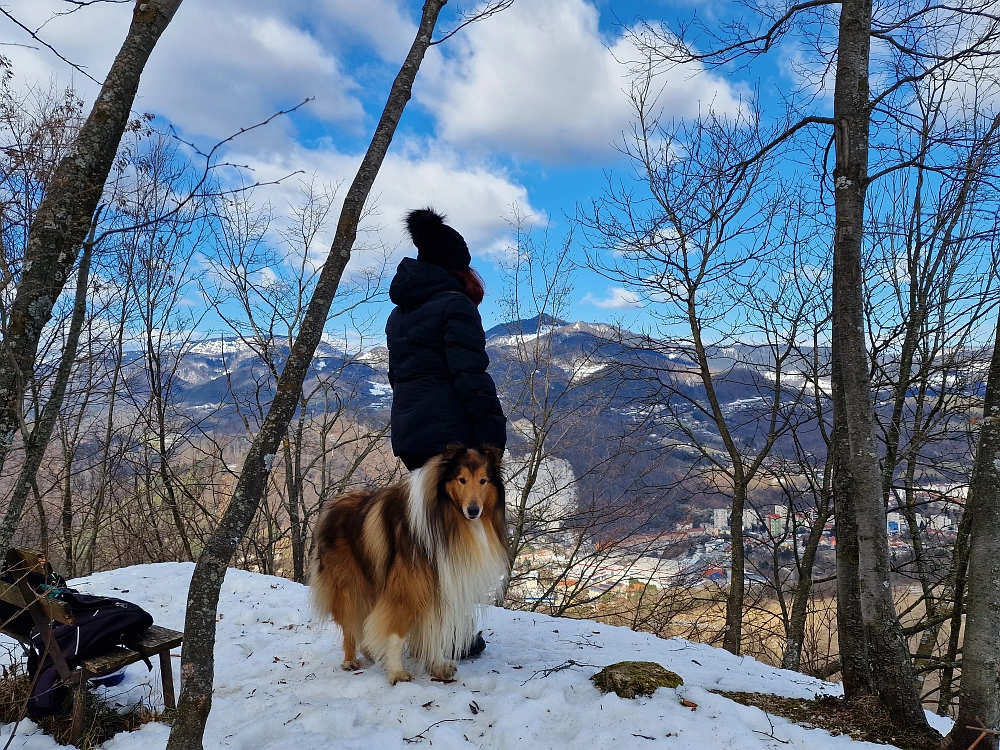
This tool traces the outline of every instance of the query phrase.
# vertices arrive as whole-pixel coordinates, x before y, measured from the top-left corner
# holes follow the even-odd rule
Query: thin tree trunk
[[[43,501],[36,482],[32,482],[32,490],[36,505],[36,509],[39,517],[39,540],[40,550],[43,556],[49,559],[49,538],[46,513]]]
[[[411,92],[413,83],[427,48],[439,13],[447,0],[426,0],[415,40],[393,84],[377,128],[356,176],[345,198],[334,240],[276,388],[273,400],[262,425],[249,450],[230,503],[197,562],[188,594],[185,624],[185,644],[181,663],[182,686],[177,713],[167,745],[167,750],[197,750],[203,747],[204,730],[211,707],[214,676],[214,653],[218,600],[228,564],[240,540],[244,537],[257,510],[277,451],[301,396],[302,385],[320,339],[340,280],[351,254],[363,208]]]
[[[65,474],[62,490],[61,525],[65,575],[69,578],[76,577],[76,563],[74,547],[72,491],[72,466],[74,456],[72,446],[65,446],[63,453],[64,468]]]
[[[163,486],[166,502],[171,514],[186,560],[194,560],[194,556],[181,513],[169,465],[169,452],[167,444],[166,403],[169,387],[164,381],[161,354],[159,342],[154,342],[152,326],[153,317],[151,311],[147,311],[146,322],[146,355],[149,377],[151,406],[155,420],[157,461],[159,478]]]
[[[812,586],[812,575],[818,548],[826,523],[829,518],[829,499],[827,495],[822,507],[817,509],[817,519],[810,530],[799,569],[799,576],[794,593],[790,617],[786,634],[786,643],[782,658],[782,668],[798,671],[800,667],[802,646],[804,642],[809,600]],[[824,493],[829,491],[824,481]]]
[[[294,449],[290,438],[286,435],[282,442],[285,466],[285,480],[287,496],[286,507],[289,517],[293,570],[293,580],[300,583],[305,582],[305,554],[307,519],[302,498],[304,482],[302,464],[303,437],[305,422],[304,414],[308,404],[303,398],[301,406],[303,416],[299,420],[295,429]]]
[[[298,462],[293,457],[290,438],[286,435],[282,442],[282,449],[285,467],[285,474],[286,510],[289,516],[290,538],[292,557],[293,579],[298,582],[304,582],[304,564],[302,552],[304,546],[302,536],[301,522],[299,514],[299,502],[297,489],[296,472]]]
[[[941,673],[938,704],[936,714],[946,716],[950,714],[951,702],[955,694],[954,687],[955,667],[953,666],[958,658],[965,606],[965,594],[968,577],[969,550],[973,519],[968,503],[959,525],[952,565],[950,580],[952,608],[949,623],[949,636],[947,648],[943,657],[945,665]]]
[[[841,7],[834,103],[836,161],[834,172],[836,225],[834,241],[832,331],[835,359],[833,373],[835,471],[841,472],[837,510],[846,534],[856,538],[857,564],[850,560],[849,570],[838,570],[838,586],[848,599],[858,598],[860,606],[844,613],[854,618],[860,612],[872,683],[880,701],[903,727],[927,727],[917,691],[908,646],[896,614],[891,590],[885,507],[882,499],[867,347],[865,339],[863,279],[861,261],[870,124],[868,86],[872,5],[870,0],[844,0]],[[867,690],[845,671],[845,693],[850,699]],[[845,662],[856,664],[861,654],[855,640],[840,642],[856,651],[846,654]]]
[[[39,340],[85,239],[130,115],[142,71],[156,43],[183,0],[137,0],[128,34],[109,72],[99,95],[70,152],[58,165],[31,223],[24,260],[24,269],[11,307],[0,353],[0,473],[8,455],[20,422],[24,387],[33,375]],[[10,541],[0,537],[0,555],[5,555]]]
[[[19,524],[28,495],[33,489],[37,496],[36,476],[59,415],[76,356],[87,307],[87,292],[93,247],[88,241],[85,245],[77,275],[75,303],[65,345],[50,395],[37,422],[27,440],[25,448],[25,462],[20,471],[9,506],[0,529],[0,550],[7,550]],[[39,500],[40,522],[45,523],[44,510]],[[43,530],[43,538],[47,547],[47,530]],[[96,224],[96,220],[91,229],[91,241]]]
[[[824,463],[821,485],[812,491],[817,498],[817,518],[811,529],[798,570],[799,579],[794,594],[790,621],[786,634],[786,644],[782,659],[782,667],[799,671],[801,666],[801,654],[804,642],[809,600],[813,583],[812,575],[819,543],[826,525],[832,514],[833,488],[833,462],[831,458],[831,440],[823,418],[825,396],[819,384],[820,363],[819,328],[813,330],[812,371],[818,376],[814,378],[812,398],[819,431],[826,447],[827,459]],[[808,460],[804,453],[800,453],[803,462]],[[792,508],[794,504],[790,502],[788,507]]]
[[[742,619],[745,594],[745,549],[743,535],[743,515],[746,504],[746,486],[742,479],[738,482],[734,480],[734,490],[730,518],[731,572],[729,591],[727,597],[725,615],[725,630],[723,636],[723,648],[736,655],[740,654],[742,642]]]
[[[966,508],[973,520],[969,555],[965,633],[963,644],[958,718],[947,740],[948,747],[954,750],[967,750],[981,733],[968,727],[1000,729],[1000,584],[1000,475],[1000,315],[998,315],[997,331],[987,384],[980,438]],[[976,747],[985,750],[998,750],[998,736],[988,734]]]
[[[687,315],[700,376],[711,410],[712,416],[732,463],[731,479],[733,484],[733,495],[730,518],[731,573],[725,613],[725,627],[723,635],[723,648],[736,655],[740,655],[742,639],[742,619],[745,594],[745,554],[742,519],[747,499],[747,488],[751,477],[745,469],[743,459],[728,427],[715,386],[705,349],[694,294],[687,302]]]

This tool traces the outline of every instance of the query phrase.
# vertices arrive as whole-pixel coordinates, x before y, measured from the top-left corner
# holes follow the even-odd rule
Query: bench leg
[[[176,709],[170,650],[166,650],[159,653],[159,661],[161,673],[162,688],[165,709]]]
[[[72,691],[73,697],[72,720],[70,736],[70,742],[74,745],[78,744],[83,732],[84,726],[85,700],[85,694],[90,673],[83,669],[74,671]]]

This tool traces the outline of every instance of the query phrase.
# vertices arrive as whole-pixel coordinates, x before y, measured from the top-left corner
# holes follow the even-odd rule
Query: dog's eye
[[[465,484],[466,484],[467,480],[463,477],[460,477],[459,479],[460,483]]]
[[[485,485],[487,483],[487,479],[483,478],[481,478],[480,483],[481,485]]]

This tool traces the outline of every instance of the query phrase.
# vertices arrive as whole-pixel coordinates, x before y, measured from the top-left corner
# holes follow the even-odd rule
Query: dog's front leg
[[[442,656],[440,660],[427,666],[428,670],[432,677],[441,680],[449,680],[453,678],[457,670],[457,663]]]
[[[386,640],[385,661],[387,672],[387,676],[391,685],[395,685],[399,682],[407,682],[413,680],[413,674],[403,668],[402,657],[404,638],[394,633],[389,635]]]

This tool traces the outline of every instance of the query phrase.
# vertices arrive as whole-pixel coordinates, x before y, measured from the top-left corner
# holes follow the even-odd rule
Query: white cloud
[[[448,58],[432,57],[427,74],[416,83],[415,96],[438,117],[439,136],[449,141],[485,151],[498,150],[545,161],[607,157],[631,121],[632,107],[626,92],[631,88],[626,60],[635,59],[634,47],[623,37],[607,40],[598,31],[598,11],[588,0],[533,0],[517,3],[499,15],[472,26],[449,43],[454,45]],[[704,72],[700,67],[677,68],[659,81],[663,87],[658,103],[673,117],[691,116],[710,103],[716,111],[735,112],[741,107],[736,92],[724,79]]]
[[[382,243],[390,249],[394,260],[414,252],[404,228],[403,215],[409,209],[430,205],[447,216],[448,223],[464,236],[474,258],[482,262],[493,260],[504,248],[503,239],[510,229],[509,220],[514,205],[523,213],[544,221],[544,214],[531,206],[527,190],[503,172],[463,164],[456,154],[431,142],[411,142],[396,144],[387,156],[375,182],[369,202],[373,208],[362,225],[358,246]],[[274,180],[299,170],[316,176],[322,183],[344,182],[338,196],[342,197],[360,162],[360,157],[344,154],[332,148],[310,150],[292,143],[280,152],[234,155],[233,159],[253,162],[255,166],[253,177],[263,182]],[[267,198],[279,212],[299,199],[297,182],[295,178],[259,191],[258,199]],[[352,266],[359,268],[374,257],[362,251],[352,258]],[[328,248],[334,226],[323,239],[323,253]]]
[[[365,115],[358,97],[359,84],[346,72],[338,56],[346,46],[370,44],[383,59],[402,59],[413,35],[413,23],[401,14],[396,0],[368,0],[363,4],[341,0],[213,0],[206,2],[193,0],[183,3],[154,50],[143,74],[134,109],[162,114],[186,134],[216,139],[263,120],[277,110],[314,96],[309,115],[355,132],[362,127]],[[57,0],[12,0],[4,5],[17,18],[34,29],[44,23],[39,35],[67,58],[86,69],[96,80],[103,80],[125,36],[131,16],[130,4],[100,4],[53,19],[53,11],[65,11],[67,5]],[[47,50],[10,47],[3,52],[13,60],[16,79],[31,84],[57,74],[65,85],[72,76],[88,100],[96,96],[97,85],[66,66]],[[9,30],[10,41],[34,44],[27,35]],[[290,127],[287,119],[264,134],[273,139],[276,131]]]
[[[358,128],[365,114],[354,93],[358,86],[342,69],[338,61],[313,35],[277,14],[237,12],[226,3],[200,3],[178,11],[178,27],[167,30],[143,77],[143,90],[150,93],[140,100],[140,106],[161,113],[187,132],[219,139],[268,117],[278,107],[294,105],[308,97],[315,96],[308,113],[325,121]]]
[[[358,54],[368,75],[381,58],[390,69],[403,59],[416,27],[402,9],[413,7],[398,0],[215,0],[189,0],[183,3],[154,51],[143,74],[135,109],[163,115],[186,135],[217,139],[270,116],[276,109],[315,96],[307,111],[320,120],[360,132],[368,123],[361,107],[359,85],[345,70],[346,55]],[[516,203],[525,214],[542,215],[530,205],[527,190],[502,170],[463,161],[462,155],[447,145],[418,139],[407,141],[399,133],[374,186],[371,201],[378,211],[365,222],[370,234],[360,236],[359,244],[385,244],[398,256],[412,251],[403,228],[402,215],[408,209],[430,204],[439,209],[466,238],[474,256],[483,261],[497,256],[509,227],[505,220]],[[127,31],[132,7],[126,4],[98,5],[52,20],[53,11],[67,8],[61,0],[11,0],[5,7],[32,29],[44,23],[41,37],[100,80],[105,75]],[[300,170],[330,184],[343,181],[341,198],[360,163],[360,155],[346,153],[329,139],[312,149],[298,143],[290,121],[281,119],[232,143],[224,161],[253,166],[249,179],[267,182]],[[58,75],[62,85],[68,82],[72,71],[47,51],[12,47],[3,52],[13,58],[17,80],[31,84]],[[279,221],[288,204],[300,201],[297,178],[258,190],[257,200],[270,200]],[[98,87],[78,74],[73,76],[87,99],[92,99]],[[361,266],[370,255],[361,252],[351,266]]]
[[[580,304],[588,304],[606,310],[619,310],[643,307],[638,295],[622,287],[607,287],[605,298],[596,298],[593,294],[589,292],[580,300]]]
[[[383,59],[401,62],[411,44],[416,31],[416,24],[401,13],[397,0],[325,0],[298,0],[299,14],[303,19],[311,19],[317,11],[322,18],[332,23],[327,24],[334,34],[339,27],[344,38],[357,40],[359,36],[376,49]],[[273,0],[264,0],[269,5],[274,5]]]

